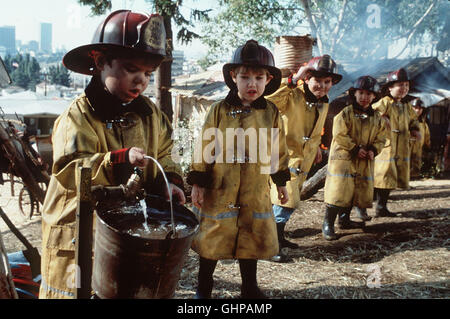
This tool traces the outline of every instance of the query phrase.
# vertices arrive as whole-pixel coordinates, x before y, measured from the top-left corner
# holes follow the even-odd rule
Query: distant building
[[[172,53],[173,58],[172,67],[172,76],[176,76],[184,74],[183,73],[184,55],[184,51],[178,51],[174,50]]]
[[[6,51],[6,53],[13,54],[16,52],[16,45],[15,30],[15,26],[2,26],[4,27],[0,27],[0,47],[4,47]]]
[[[52,24],[50,23],[41,23],[40,26],[40,32],[41,30],[40,37],[40,46],[41,44],[40,50],[43,52],[51,53],[52,51]]]

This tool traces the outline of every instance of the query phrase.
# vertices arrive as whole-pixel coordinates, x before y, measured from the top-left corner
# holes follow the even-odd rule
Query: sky
[[[77,0],[0,0],[0,26],[16,26],[16,40],[21,40],[23,44],[33,40],[39,41],[40,37],[40,22],[48,22],[53,24],[53,49],[64,47],[67,51],[78,46],[90,43],[96,28],[108,14],[97,16],[92,16],[90,12],[90,7],[86,6],[80,6]],[[130,9],[134,11],[142,11],[150,13],[151,5],[143,0],[112,0],[112,11],[120,9]],[[197,40],[187,47],[175,42],[175,50],[184,50],[186,58],[200,58],[205,54],[206,47]],[[185,0],[183,5],[187,8],[209,8],[214,1],[209,0]]]

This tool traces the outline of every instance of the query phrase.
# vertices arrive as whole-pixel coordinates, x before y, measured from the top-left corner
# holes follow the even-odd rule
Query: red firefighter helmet
[[[92,53],[94,51],[109,52],[127,57],[134,57],[138,56],[154,60],[156,65],[160,63],[166,54],[165,47],[166,37],[163,19],[159,14],[152,14],[138,13],[128,10],[118,10],[110,14],[98,27],[95,33],[91,44],[78,47],[70,51],[64,56],[63,63],[67,68],[78,73],[92,75],[95,70],[95,65]]]
[[[382,89],[382,96],[389,94],[388,88],[393,84],[396,82],[409,82],[410,87],[412,83],[412,82],[409,78],[407,71],[403,68],[390,72],[387,76],[386,79],[386,83],[383,84]]]
[[[342,75],[337,73],[337,66],[335,62],[329,55],[325,54],[325,55],[313,58],[308,62],[306,66],[313,76],[320,76],[318,77],[331,76],[334,85],[341,81]]]
[[[238,47],[235,51],[231,62],[224,65],[222,70],[225,82],[230,89],[236,89],[236,85],[232,79],[230,72],[235,67],[242,65],[252,67],[261,67],[267,69],[273,77],[271,81],[267,85],[263,95],[268,95],[274,93],[279,87],[281,83],[281,71],[276,67],[272,53],[268,49],[263,46],[259,45],[257,41],[253,40],[248,40],[245,45]]]

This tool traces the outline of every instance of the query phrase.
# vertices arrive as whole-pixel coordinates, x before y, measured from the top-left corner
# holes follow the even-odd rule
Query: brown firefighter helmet
[[[417,107],[424,108],[425,108],[425,105],[423,101],[419,98],[414,98],[414,99],[410,101],[410,104],[413,106],[411,107],[419,108]]]
[[[231,70],[240,65],[252,67],[259,67],[267,69],[273,77],[271,81],[267,85],[263,94],[264,95],[269,95],[275,92],[279,87],[281,83],[281,71],[276,67],[272,53],[268,49],[263,46],[259,45],[257,41],[253,40],[249,40],[242,46],[238,47],[235,51],[231,62],[224,65],[222,70],[225,82],[230,89],[236,89],[236,85],[232,79],[230,72]]]
[[[95,70],[95,66],[92,51],[110,52],[125,57],[135,57],[137,56],[152,59],[158,66],[166,55],[165,44],[166,40],[166,36],[163,19],[160,15],[133,12],[129,10],[117,10],[109,15],[98,27],[90,44],[81,46],[73,49],[66,54],[63,59],[63,64],[69,69],[78,73],[93,75]]]
[[[337,66],[334,60],[328,55],[326,54],[322,56],[314,57],[308,62],[306,66],[309,70],[308,71],[314,76],[322,77],[327,76],[331,76],[334,85],[341,81],[342,75],[337,73]]]

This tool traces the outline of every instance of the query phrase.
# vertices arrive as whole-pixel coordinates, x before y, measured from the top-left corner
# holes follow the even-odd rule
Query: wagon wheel
[[[31,218],[32,217],[36,201],[29,190],[24,186],[20,191],[19,196],[19,209],[23,216]]]

